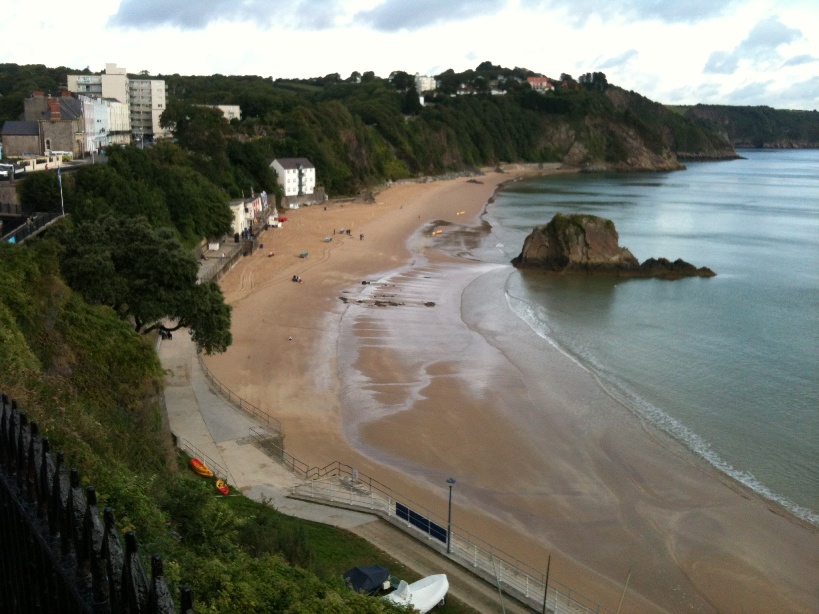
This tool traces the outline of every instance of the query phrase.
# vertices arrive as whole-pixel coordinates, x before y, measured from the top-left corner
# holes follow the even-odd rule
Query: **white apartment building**
[[[416,91],[420,94],[424,92],[436,90],[436,82],[434,77],[426,76],[416,73],[415,78],[415,83]]]
[[[269,165],[277,173],[277,182],[283,189],[285,197],[311,195],[314,193],[316,185],[316,170],[313,164],[307,158],[280,158],[275,160]]]
[[[109,144],[126,145],[131,142],[130,108],[127,105],[117,100],[111,99],[105,99],[108,103],[110,118]]]
[[[129,112],[128,125],[131,132],[137,140],[161,138],[168,134],[161,128],[159,119],[166,106],[165,81],[158,79],[129,79],[125,68],[118,67],[114,64],[105,64],[105,73],[94,75],[67,75],[67,89],[75,93],[100,98],[113,99],[126,106]],[[119,115],[122,109],[116,109],[117,120],[112,122],[112,129],[120,134],[116,142],[120,142],[124,124]]]
[[[131,116],[131,130],[137,140],[141,140],[147,136],[151,139],[161,138],[167,135],[167,131],[160,126],[160,117],[166,108],[165,85],[164,80],[152,79],[131,79],[129,83],[129,93]]]
[[[105,64],[105,73],[90,75],[67,75],[67,88],[70,92],[104,98],[113,98],[127,105],[129,94],[128,79],[126,69],[118,67],[114,64]]]

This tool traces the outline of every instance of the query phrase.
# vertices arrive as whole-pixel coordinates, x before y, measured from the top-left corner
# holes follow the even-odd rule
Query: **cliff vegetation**
[[[691,107],[679,107],[686,117],[693,119],[708,130],[722,133],[737,148],[773,148],[784,149],[819,148],[819,111],[780,110],[765,106],[740,106],[706,105],[699,104]]]

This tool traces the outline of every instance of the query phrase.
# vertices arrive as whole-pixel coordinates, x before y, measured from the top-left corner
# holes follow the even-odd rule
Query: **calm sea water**
[[[689,164],[687,171],[663,174],[573,175],[546,177],[514,183],[499,194],[485,216],[493,230],[474,254],[485,262],[506,263],[519,252],[525,237],[535,225],[547,223],[556,212],[596,214],[614,221],[623,245],[641,261],[649,257],[679,258],[715,270],[717,278],[676,281],[530,275],[514,270],[505,283],[510,313],[526,321],[534,331],[596,373],[603,385],[641,417],[664,430],[729,475],[791,509],[797,515],[819,525],[819,219],[819,150],[803,151],[742,151],[743,160]]]

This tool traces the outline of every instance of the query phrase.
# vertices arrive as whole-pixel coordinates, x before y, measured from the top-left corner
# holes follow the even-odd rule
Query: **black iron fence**
[[[152,556],[150,575],[144,568],[133,531],[126,532],[123,546],[112,509],[106,508],[100,516],[94,486],[82,489],[78,472],[65,466],[63,454],[51,452],[48,438],[39,436],[37,424],[29,421],[11,400],[4,393],[0,398],[0,595],[1,611],[11,613],[76,613],[113,614],[122,613],[171,614],[177,611],[164,578],[161,557]],[[193,614],[192,592],[184,587],[181,592],[181,613]]]

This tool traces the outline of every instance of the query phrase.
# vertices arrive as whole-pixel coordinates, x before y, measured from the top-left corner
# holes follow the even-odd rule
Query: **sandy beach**
[[[551,554],[550,577],[614,612],[623,598],[621,612],[816,612],[819,608],[819,532],[722,475],[669,438],[652,430],[603,391],[592,376],[555,349],[530,340],[523,329],[494,330],[487,314],[461,312],[460,296],[466,292],[492,300],[504,291],[492,284],[504,273],[496,267],[456,257],[481,225],[479,217],[499,185],[529,171],[510,169],[503,173],[490,172],[479,178],[395,185],[377,194],[375,203],[351,202],[313,206],[284,212],[284,227],[263,232],[261,249],[240,261],[220,282],[232,309],[234,343],[225,354],[205,358],[208,366],[232,391],[281,421],[288,453],[319,468],[338,459],[431,509],[446,513],[448,475],[458,478],[452,511],[457,526],[539,570]],[[501,335],[521,341],[504,355],[492,341]],[[537,360],[538,375],[525,366]]]

